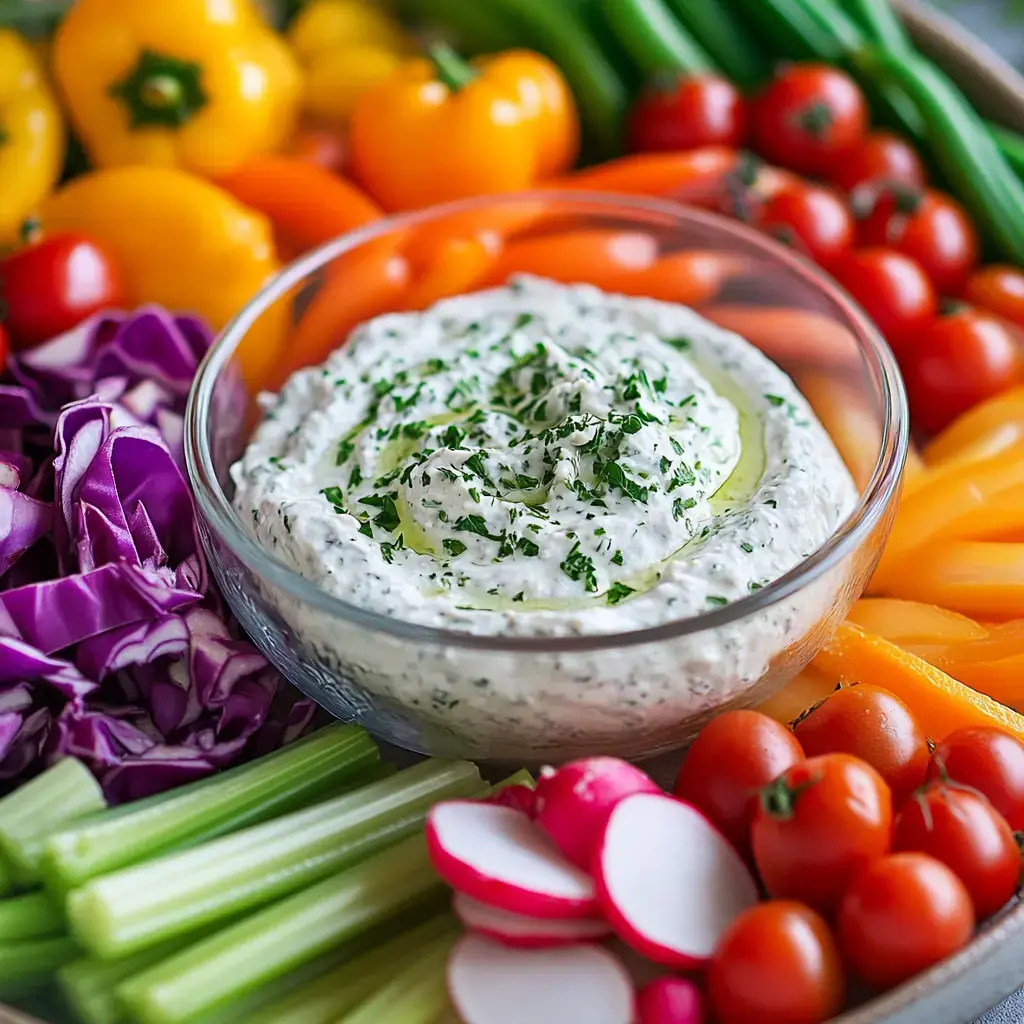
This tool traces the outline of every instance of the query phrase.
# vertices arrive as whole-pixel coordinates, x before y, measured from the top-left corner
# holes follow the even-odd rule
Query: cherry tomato
[[[844,979],[839,951],[825,920],[813,910],[796,902],[771,901],[751,907],[733,922],[715,949],[707,974],[707,993],[714,1020],[720,1024],[817,1024],[838,1014],[844,999]]]
[[[696,77],[682,77],[666,85],[657,84],[640,95],[630,117],[629,126],[630,150],[634,152],[687,150],[709,145],[742,146],[747,136],[747,115],[744,101],[738,90],[726,79],[712,75]]]
[[[61,235],[50,238],[15,252],[0,263],[0,293],[6,305],[6,319],[12,347],[16,350],[38,344],[70,329],[89,316],[103,309],[119,307],[125,305],[125,293],[120,272],[113,260],[97,243],[77,235]]]
[[[941,861],[958,876],[971,896],[976,918],[983,920],[1004,906],[1017,889],[1021,873],[1021,854],[1011,828],[986,799],[968,790],[937,780],[905,803],[894,823],[893,850],[926,853]]]
[[[1024,328],[1024,272],[1012,266],[1000,265],[979,268],[969,279],[963,293],[967,301],[985,310],[996,314],[1019,326]]]
[[[948,195],[933,189],[919,189],[896,185],[883,188],[868,199],[866,213],[858,223],[858,241],[861,246],[887,246],[915,260],[930,278],[940,294],[951,295],[959,294],[978,260],[979,244],[977,233],[964,208]]]
[[[850,754],[867,762],[879,773],[889,786],[897,804],[922,784],[929,764],[929,751],[926,737],[908,707],[895,695],[868,683],[841,688],[804,716],[794,727],[795,734],[808,757],[837,752]]]
[[[961,881],[943,863],[922,853],[900,853],[875,860],[862,868],[853,878],[838,908],[837,935],[844,962],[865,982],[878,990],[890,988],[958,951],[970,939],[975,921],[971,900]]]
[[[926,174],[921,159],[911,145],[899,135],[886,131],[876,131],[868,134],[843,155],[842,159],[830,174],[830,180],[838,187],[850,192],[865,184],[890,183],[900,183],[911,186],[922,187],[926,184]]]
[[[998,728],[979,726],[959,729],[950,734],[933,752],[927,775],[929,779],[947,778],[980,792],[1002,816],[1014,831],[1024,831],[1024,745],[1015,737]]]
[[[765,715],[751,710],[736,710],[719,715],[703,728],[687,752],[674,787],[675,795],[699,808],[723,833],[743,856],[750,858],[750,825],[756,809],[760,790],[787,769],[804,758],[798,741],[786,727]]]
[[[757,227],[801,252],[820,265],[828,267],[851,248],[854,237],[854,221],[845,203],[832,191],[824,187],[809,185],[799,185],[782,191],[768,202],[757,222]]]
[[[797,900],[823,912],[834,908],[851,874],[866,861],[889,852],[892,822],[892,800],[890,790],[878,772],[865,762],[842,752],[810,758],[793,766],[762,790],[751,831],[755,863],[770,896]]]
[[[935,319],[938,303],[934,287],[922,268],[912,259],[890,249],[871,248],[850,252],[832,268],[832,273],[869,315],[898,356]]]
[[[927,433],[937,432],[966,410],[1012,385],[1020,378],[1024,362],[1018,341],[1004,323],[996,317],[968,307],[961,307],[948,314],[937,318],[919,334],[914,345],[901,363],[915,423]]]
[[[755,151],[775,163],[809,175],[826,175],[841,163],[843,155],[863,138],[868,120],[867,106],[859,87],[847,74],[831,66],[808,63],[790,65],[779,72],[770,84],[755,100],[751,116],[751,126]]]

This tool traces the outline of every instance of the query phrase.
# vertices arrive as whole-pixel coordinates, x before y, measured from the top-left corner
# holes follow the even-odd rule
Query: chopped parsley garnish
[[[355,448],[355,443],[351,440],[346,438],[339,442],[336,457],[336,465],[340,466],[347,462],[353,453]]]
[[[518,315],[515,320],[513,326],[514,329],[520,329],[530,324],[534,319],[534,315],[525,312]]]
[[[773,508],[777,508],[777,501],[773,499],[767,499],[762,503],[769,506]]]
[[[522,602],[524,599],[524,592],[520,590],[512,599],[513,602]]]
[[[559,564],[562,571],[571,579],[575,581],[583,581],[585,588],[589,593],[597,590],[597,580],[592,559],[581,552],[578,540],[573,546],[566,558]]]
[[[538,545],[530,539],[523,537],[519,537],[516,546],[525,556],[534,557],[538,555],[540,550]]]
[[[458,517],[453,527],[457,531],[473,533],[495,541],[500,541],[502,537],[493,535],[488,532],[486,521],[483,516],[473,514]]]
[[[451,538],[444,538],[442,542],[444,549],[453,556],[457,556],[466,551],[466,545],[457,539]]]
[[[785,402],[784,398],[780,396],[772,394],[764,394],[764,398],[773,406],[778,407],[782,406]]]
[[[621,550],[616,550],[615,554],[614,554],[610,560],[614,565],[623,566],[623,556]]]
[[[382,499],[381,510],[372,520],[375,525],[388,532],[394,531],[400,524],[400,518],[394,500],[394,495],[387,495]]]
[[[724,606],[728,604],[728,600],[726,597],[714,595],[708,595],[706,599],[708,603],[717,606]]]
[[[465,460],[464,465],[470,472],[486,481],[488,480],[487,473],[483,466],[483,462],[487,457],[486,453],[482,452],[475,452],[472,456]]]
[[[357,465],[352,470],[349,477],[347,485],[349,491],[359,485],[358,484],[362,482],[362,474],[359,466]]]
[[[606,597],[607,603],[612,604],[616,604],[636,591],[634,588],[620,582],[614,582],[607,592]]]
[[[660,460],[660,469],[663,474],[667,474],[672,465],[671,460],[664,456],[662,456]]]
[[[344,500],[342,492],[340,488],[336,486],[323,488],[321,492],[330,503],[337,508],[343,508],[344,504]]]
[[[692,342],[689,338],[683,337],[662,337],[661,340],[670,346],[680,351],[686,351],[692,347]]]
[[[748,553],[752,553],[754,549],[752,545],[748,542],[741,542],[740,547],[744,552]]]

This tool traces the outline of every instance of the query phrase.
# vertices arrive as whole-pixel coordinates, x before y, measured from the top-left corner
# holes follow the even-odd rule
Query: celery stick
[[[317,732],[270,755],[181,788],[169,794],[141,800],[53,834],[46,840],[44,875],[58,891],[140,861],[172,845],[179,845],[199,834],[210,835],[210,831],[229,819],[234,829],[278,816],[283,808],[291,809],[299,793],[324,786],[328,778],[339,780],[359,772],[378,761],[379,752],[365,731],[359,726],[335,725]]]
[[[421,829],[430,806],[441,800],[477,795],[485,789],[476,766],[469,762],[429,760],[360,790],[197,847],[96,878],[69,894],[65,905],[73,933],[90,952],[105,958],[119,957],[265,903],[304,888]]]
[[[39,866],[42,853],[42,836],[56,827],[64,827],[69,821],[103,809],[107,806],[100,786],[88,769],[74,757],[66,757],[4,798],[0,800],[0,851],[9,863],[13,877],[18,882],[28,885],[40,882]]]
[[[422,835],[416,834],[364,862],[266,908],[127,981],[118,990],[138,1024],[178,1024],[223,1005],[261,984],[287,973],[444,888],[432,870]]]
[[[352,1011],[338,1020],[336,1024],[379,1024],[385,1020],[390,1024],[432,1024],[439,1013],[443,1012],[448,1002],[445,965],[449,954],[458,936],[458,930],[454,929],[437,937],[406,966],[396,973],[382,988]]]
[[[536,781],[527,769],[519,769],[515,773],[492,786],[490,792],[495,793],[507,787],[515,785],[523,785],[531,789],[536,789]]]
[[[80,958],[62,967],[57,974],[58,985],[66,1001],[78,1019],[85,1024],[121,1024],[127,1020],[127,1013],[116,996],[115,989],[121,982],[176,952],[179,943],[167,946],[155,947],[133,957],[107,962],[89,958]]]
[[[65,936],[30,939],[0,945],[0,996],[6,996],[13,992],[19,992],[52,982],[52,977],[59,968],[79,955],[78,949],[72,940]]]
[[[36,892],[0,901],[0,944],[15,942],[26,939],[56,935],[64,932],[64,918],[59,908],[46,893]]]
[[[286,996],[268,1004],[264,1003],[256,1012],[247,1016],[246,1024],[334,1024],[342,1014],[349,1012],[384,985],[425,944],[456,929],[457,925],[449,915],[445,914],[430,919],[411,931],[406,931],[387,943],[346,962]]]
[[[14,888],[15,883],[11,866],[4,856],[0,852],[0,896],[4,896]]]

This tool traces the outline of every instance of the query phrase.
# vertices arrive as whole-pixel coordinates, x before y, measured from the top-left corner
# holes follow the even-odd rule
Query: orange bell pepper
[[[973,619],[934,605],[913,601],[885,598],[864,598],[855,603],[846,618],[867,632],[874,633],[902,646],[913,644],[959,644],[987,638],[990,632]]]
[[[357,179],[388,210],[412,209],[468,196],[526,189],[540,176],[572,161],[576,148],[576,121],[570,93],[556,68],[542,56],[524,51],[511,51],[470,66],[449,48],[439,45],[430,49],[430,58],[410,60],[392,76],[361,94],[353,110],[350,135],[352,168]]]
[[[1024,439],[1024,386],[1016,386],[974,407],[959,417],[932,440],[923,451],[924,460],[931,470],[952,462],[960,464],[971,459],[988,457],[997,454]]]
[[[824,700],[835,690],[836,682],[826,674],[811,666],[807,667],[784,686],[758,705],[756,710],[774,719],[784,725],[790,725],[805,711]]]
[[[300,251],[314,247],[379,218],[383,213],[374,202],[356,187],[337,175],[308,161],[293,157],[269,155],[253,159],[218,183],[243,204],[264,214],[274,225],[280,236]]]

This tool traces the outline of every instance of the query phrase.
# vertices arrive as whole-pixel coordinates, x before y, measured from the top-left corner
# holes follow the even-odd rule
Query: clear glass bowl
[[[868,321],[830,280],[788,249],[719,216],[665,202],[587,193],[532,193],[474,200],[379,222],[325,245],[285,269],[229,325],[200,368],[188,406],[185,445],[207,555],[229,604],[256,643],[297,687],[339,718],[360,722],[378,737],[409,750],[436,755],[533,764],[601,752],[642,759],[682,746],[715,712],[755,704],[786,682],[815,655],[865,586],[890,529],[907,446],[909,413],[892,354]],[[231,505],[229,471],[256,420],[254,380],[275,389],[288,372],[321,362],[357,322],[386,311],[419,308],[442,296],[473,290],[494,236],[539,240],[517,250],[535,254],[541,265],[516,267],[623,289],[621,275],[606,281],[609,234],[615,259],[624,264],[653,244],[660,254],[713,252],[730,256],[728,281],[705,283],[712,302],[697,307],[751,340],[793,377],[817,412],[855,478],[861,496],[852,513],[826,544],[787,574],[745,598],[704,614],[637,631],[552,639],[473,635],[389,618],[326,594],[257,544]],[[553,258],[565,233],[583,233],[594,256],[563,267]],[[659,298],[694,298],[692,262],[686,289],[671,276],[658,284]],[[267,339],[285,323],[292,325],[277,357],[267,359]],[[625,694],[615,683],[641,665],[645,679]],[[438,696],[454,680],[462,691],[456,701]]]

